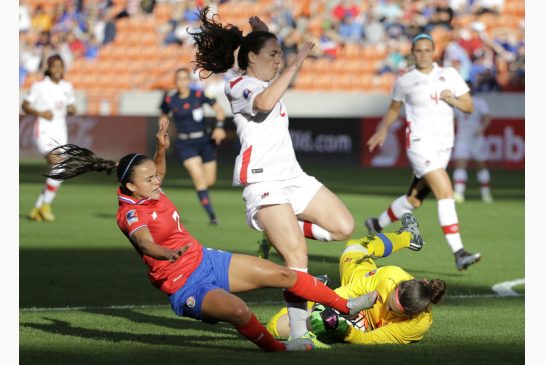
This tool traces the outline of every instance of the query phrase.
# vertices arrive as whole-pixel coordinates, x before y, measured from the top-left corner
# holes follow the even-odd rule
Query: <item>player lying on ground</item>
[[[361,312],[358,317],[347,321],[334,310],[320,305],[315,305],[307,321],[308,328],[318,336],[323,335],[354,344],[406,344],[421,340],[432,324],[432,303],[437,304],[446,291],[446,283],[442,280],[418,280],[398,266],[377,267],[373,258],[386,257],[402,248],[407,247],[418,251],[422,246],[411,244],[409,230],[419,237],[417,220],[408,212],[402,218],[403,228],[397,233],[390,233],[371,235],[361,239],[349,240],[339,262],[341,286],[335,290],[341,297],[353,297],[369,291],[378,291],[379,297],[374,306]],[[284,308],[272,317],[266,327],[276,338],[287,337],[289,330]]]
[[[266,351],[305,351],[314,348],[313,339],[298,339],[286,342],[275,340],[250,310],[242,299],[232,294],[265,287],[284,288],[295,295],[330,306],[344,314],[353,315],[373,305],[377,297],[376,291],[348,300],[341,297],[309,274],[293,270],[255,257],[206,248],[199,243],[183,226],[179,212],[161,189],[161,184],[166,173],[165,152],[170,144],[168,136],[168,120],[163,120],[157,135],[157,149],[153,160],[146,156],[135,153],[128,154],[116,162],[102,159],[89,150],[72,144],[59,146],[53,151],[61,157],[61,162],[49,166],[48,177],[64,180],[91,171],[105,171],[109,173],[115,169],[120,183],[118,190],[119,207],[117,213],[117,225],[130,241],[149,269],[149,277],[152,284],[168,295],[172,308],[176,314],[212,323],[222,321],[233,324],[239,333]]]

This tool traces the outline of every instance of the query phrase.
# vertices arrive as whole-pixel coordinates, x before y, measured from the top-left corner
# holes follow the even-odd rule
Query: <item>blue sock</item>
[[[215,214],[210,201],[209,194],[207,189],[203,190],[197,191],[198,198],[201,204],[207,213],[210,219],[215,219]]]

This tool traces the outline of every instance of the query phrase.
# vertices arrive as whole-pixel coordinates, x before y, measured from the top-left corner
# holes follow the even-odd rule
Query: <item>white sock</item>
[[[461,195],[464,195],[467,181],[468,177],[467,170],[465,169],[458,168],[454,170],[453,174],[454,188],[455,192]]]
[[[477,172],[477,179],[480,185],[481,196],[482,195],[490,195],[490,186],[489,188],[490,182],[490,174],[488,169],[482,169]]]
[[[46,182],[46,186],[43,193],[43,203],[45,204],[49,204],[52,202],[56,195],[58,189],[62,183],[62,181],[60,180],[56,180],[49,178],[47,178]]]
[[[407,195],[402,195],[392,202],[389,208],[380,215],[378,219],[378,222],[381,228],[384,228],[394,222],[398,220],[403,214],[412,212],[415,208],[409,203]]]
[[[453,253],[463,248],[463,245],[459,231],[458,220],[456,211],[455,207],[455,203],[454,199],[442,199],[437,201],[439,221],[446,239]]]
[[[298,338],[302,336],[308,331],[306,325],[306,320],[308,316],[307,307],[307,301],[303,301],[291,302],[286,301],[286,306],[287,306],[290,329],[290,338],[293,339]],[[308,272],[308,268],[299,268],[289,267],[293,270],[304,272]]]
[[[36,202],[35,203],[35,208],[40,208],[42,206],[44,198],[44,192],[41,192]],[[45,188],[44,189],[45,191]]]
[[[316,224],[307,221],[303,221],[299,220],[298,223],[302,231],[307,238],[313,239],[325,242],[329,242],[332,241],[331,233]]]

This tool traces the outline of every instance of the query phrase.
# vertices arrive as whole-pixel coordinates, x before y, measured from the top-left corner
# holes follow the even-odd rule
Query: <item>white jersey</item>
[[[33,108],[40,112],[48,110],[52,111],[54,118],[50,121],[44,118],[38,117],[34,129],[35,135],[42,134],[64,132],[67,128],[66,124],[67,106],[75,103],[75,94],[71,83],[61,79],[58,83],[54,83],[47,75],[43,80],[35,82],[32,86],[30,92],[24,99],[29,102]]]
[[[473,98],[474,109],[473,113],[467,114],[455,108],[455,112],[457,140],[458,141],[459,137],[463,137],[468,139],[477,134],[481,128],[482,124],[482,120],[484,116],[489,114],[489,108],[486,100],[477,94]]]
[[[233,180],[233,186],[239,186],[257,182],[292,179],[303,172],[296,159],[295,153],[289,131],[289,122],[287,112],[284,104],[281,99],[269,113],[258,112],[253,109],[254,98],[270,84],[250,76],[245,75],[230,80],[225,87],[225,93],[231,105],[233,116],[233,121],[237,129],[237,134],[241,144],[241,150],[235,161]]]
[[[418,148],[422,145],[439,149],[452,148],[454,143],[454,120],[453,107],[440,99],[441,92],[446,89],[451,90],[454,96],[458,97],[469,92],[469,88],[457,71],[452,67],[443,68],[434,63],[432,71],[428,74],[424,74],[415,68],[397,79],[394,86],[393,99],[405,103],[406,118],[408,123],[406,132],[407,136],[407,149]]]

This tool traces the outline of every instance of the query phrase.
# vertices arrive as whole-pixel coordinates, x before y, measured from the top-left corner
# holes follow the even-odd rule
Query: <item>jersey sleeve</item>
[[[169,105],[171,96],[167,93],[165,93],[163,97],[162,101],[159,108],[163,114],[168,114],[170,111],[170,107]]]
[[[207,96],[206,93],[202,92],[200,98],[201,105],[202,104],[207,104],[211,106],[215,104],[216,103],[216,99],[215,98],[211,96]]]
[[[118,226],[126,236],[130,238],[135,231],[148,225],[147,216],[146,214],[143,214],[136,208],[131,207],[131,209],[126,209],[119,214],[118,219]]]
[[[431,325],[431,314],[426,314],[410,320],[406,320],[399,322],[392,322],[373,330],[366,332],[353,327],[349,327],[344,339],[347,342],[354,344],[407,344],[421,340]]]
[[[395,101],[401,102],[405,102],[405,92],[403,87],[402,86],[400,79],[399,78],[395,81],[392,95],[392,99]]]
[[[67,96],[67,105],[74,105],[76,101],[75,93],[74,90],[73,86],[70,82],[66,82]]]
[[[35,103],[40,94],[42,88],[41,87],[42,83],[40,82],[34,82],[36,83],[32,84],[29,94],[23,99],[31,104]]]
[[[459,97],[465,94],[470,91],[470,90],[467,84],[459,73],[453,68],[449,68],[449,70],[452,75],[453,82],[453,86],[455,97]]]
[[[255,80],[244,78],[238,82],[235,80],[226,85],[226,94],[231,103],[233,114],[237,113],[248,114],[254,116],[258,113],[253,110],[253,105],[255,97],[264,90],[264,87]]]

